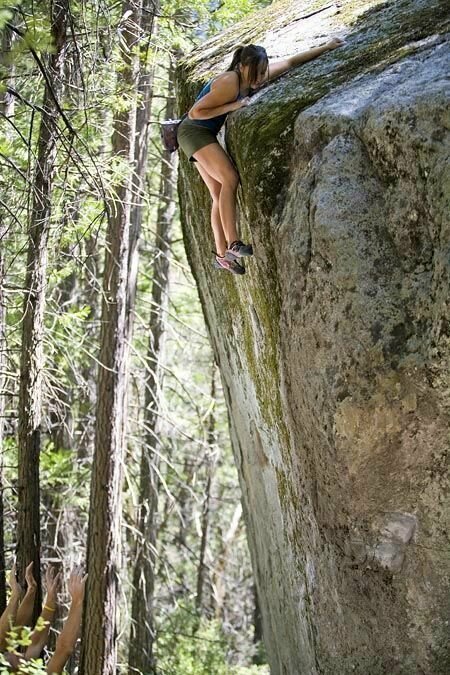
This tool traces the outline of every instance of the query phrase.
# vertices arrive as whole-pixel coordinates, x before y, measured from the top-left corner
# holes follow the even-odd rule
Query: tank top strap
[[[210,92],[212,82],[213,82],[212,78],[210,81],[205,84],[197,96],[195,100],[197,101]]]

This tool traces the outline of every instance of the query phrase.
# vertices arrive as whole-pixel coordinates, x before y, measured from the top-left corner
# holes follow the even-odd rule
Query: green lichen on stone
[[[254,385],[259,404],[261,416],[268,428],[276,432],[278,437],[282,456],[288,456],[290,449],[289,436],[285,422],[280,390],[281,383],[279,358],[280,330],[280,304],[279,297],[270,284],[261,283],[259,278],[256,283],[247,282],[245,291],[249,293],[251,300],[244,312],[241,301],[240,317],[242,324],[243,345],[249,374]],[[254,312],[259,325],[256,336],[250,313]],[[254,348],[257,340],[258,346]]]
[[[282,506],[289,506],[293,504],[296,505],[297,497],[294,491],[292,481],[292,477],[287,475],[286,470],[276,469],[278,495]]]

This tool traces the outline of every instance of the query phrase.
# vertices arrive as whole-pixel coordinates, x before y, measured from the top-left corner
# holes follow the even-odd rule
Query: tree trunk
[[[86,460],[90,461],[94,455],[95,437],[95,408],[97,396],[97,365],[93,354],[83,359],[81,370],[81,377],[83,386],[78,396],[78,403],[79,411],[75,433],[77,440],[77,461],[82,463]],[[95,233],[91,233],[82,241],[83,253],[85,261],[82,275],[79,282],[80,286],[81,304],[90,307],[89,320],[85,328],[87,342],[94,344],[99,343],[100,305],[101,290],[100,292],[101,267],[98,237]],[[109,146],[109,112],[106,107],[101,110],[97,122],[98,128],[102,129],[102,142],[97,151],[99,157],[103,157]],[[80,205],[84,199],[80,197]]]
[[[160,202],[157,217],[157,227],[153,268],[153,277],[149,340],[145,388],[145,407],[144,420],[145,434],[141,457],[139,503],[138,523],[139,539],[136,544],[136,559],[133,577],[132,622],[130,639],[129,662],[129,674],[134,674],[138,671],[155,673],[155,665],[153,651],[155,636],[155,628],[153,602],[155,580],[154,573],[156,538],[156,520],[158,505],[158,478],[159,456],[157,452],[158,444],[158,422],[159,398],[162,385],[162,354],[163,350],[165,313],[167,309],[170,255],[171,230],[175,209],[173,189],[177,164],[177,155],[165,152],[161,167]],[[174,106],[173,96],[169,94],[166,110],[167,117],[173,116]],[[172,88],[173,68],[169,70],[169,87]]]
[[[127,380],[128,335],[127,324],[128,264],[131,203],[132,199],[132,170],[134,162],[138,61],[134,55],[139,35],[141,13],[141,2],[132,1],[123,3],[120,46],[121,62],[117,80],[121,89],[125,87],[129,103],[126,109],[116,113],[113,127],[112,152],[131,169],[115,188],[116,199],[108,199],[108,226],[104,274],[97,406],[94,459],[92,472],[87,556],[89,573],[86,596],[80,672],[86,675],[113,675],[116,671],[116,608],[118,589],[118,574],[120,566],[120,539],[122,467],[124,453],[125,407]]]
[[[18,492],[18,561],[20,573],[23,577],[25,567],[30,561],[34,561],[34,574],[38,584],[34,614],[34,619],[38,617],[41,601],[40,564],[39,470],[42,374],[43,366],[43,339],[47,260],[47,245],[50,228],[51,196],[56,153],[58,109],[54,99],[59,97],[62,87],[60,75],[64,59],[68,0],[56,0],[52,5],[52,24],[51,28],[55,50],[48,60],[48,81],[45,87],[43,107],[38,143],[38,156],[35,169],[29,238],[23,316],[22,348],[20,370],[18,456],[19,469]]]
[[[3,471],[3,441],[5,417],[6,361],[6,309],[4,293],[4,254],[8,232],[8,228],[5,220],[0,217],[0,613],[2,613],[6,605],[6,586],[4,542]],[[14,38],[14,34],[9,28],[5,27],[2,32],[1,42],[0,74],[5,80],[6,86],[14,74],[14,67],[8,61]],[[14,115],[14,99],[6,89],[0,96],[0,111],[6,118]],[[5,134],[10,134],[7,127]]]
[[[208,535],[211,490],[214,468],[214,447],[216,439],[215,429],[216,423],[214,408],[213,406],[209,417],[208,430],[208,438],[209,454],[207,460],[207,478],[205,490],[205,496],[202,515],[201,531],[202,531],[197,581],[196,608],[200,615],[202,614],[203,602],[203,592],[206,568],[205,563],[205,559]],[[214,403],[216,394],[215,385],[215,365],[213,361],[211,384],[211,399]]]
[[[83,461],[93,456],[95,439],[95,422],[94,415],[97,387],[97,374],[95,364],[92,358],[85,357],[81,370],[83,384],[83,388],[79,395],[79,413],[76,432],[78,438],[76,451],[78,460]],[[98,337],[97,323],[99,319],[99,291],[96,280],[100,278],[98,245],[96,236],[90,236],[84,241],[85,251],[85,272],[81,285],[82,302],[90,307],[89,323],[86,327],[89,342],[97,345]]]
[[[45,526],[42,533],[41,544],[42,558],[59,562],[56,566],[59,571],[64,571],[62,562],[69,548],[71,530],[77,527],[77,518],[71,519],[67,518],[64,499],[53,485],[44,484],[41,488],[41,502]],[[63,450],[73,450],[73,403],[74,395],[72,385],[61,382],[59,386],[58,399],[52,402],[47,413],[49,422],[46,431],[52,443],[52,453],[56,456]],[[59,312],[63,313],[65,307],[75,302],[76,282],[76,275],[73,273],[60,280],[54,293],[53,301],[57,306]],[[51,653],[56,646],[57,633],[62,627],[62,618],[65,612],[61,605],[57,604],[56,611],[53,616],[53,626],[55,630],[50,631],[47,648]],[[70,247],[61,252],[65,258],[70,255]],[[72,452],[73,464],[77,461]],[[57,369],[56,363],[50,365]],[[68,224],[66,219],[63,228]],[[77,213],[73,219],[77,220]]]
[[[131,216],[129,262],[129,293],[127,313],[129,322],[132,320],[131,311],[134,304],[137,281],[139,249],[138,249],[144,208],[143,203],[147,170],[149,123],[151,113],[154,70],[154,62],[148,63],[151,39],[157,30],[156,16],[159,11],[159,0],[143,0],[143,4],[141,32],[146,38],[145,51],[141,52],[141,58],[145,63],[140,72],[138,88],[139,100],[136,117],[135,171],[133,175],[133,203]]]
[[[3,441],[5,412],[6,364],[6,308],[4,294],[4,247],[6,236],[6,225],[4,221],[0,219],[0,615],[6,607],[6,588],[4,544],[4,519],[3,496]]]

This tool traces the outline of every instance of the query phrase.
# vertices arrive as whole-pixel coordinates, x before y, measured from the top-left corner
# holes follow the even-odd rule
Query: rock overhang
[[[241,175],[240,204],[241,229],[254,240],[256,255],[242,280],[214,276],[198,245],[210,235],[208,195],[192,168],[183,161],[180,182],[185,239],[224,383],[256,577],[264,612],[265,635],[273,673],[304,673],[447,673],[449,660],[444,633],[450,570],[438,552],[448,546],[448,483],[449,338],[445,328],[449,305],[450,239],[448,216],[448,113],[448,12],[445,2],[405,2],[327,4],[283,3],[275,26],[268,25],[268,7],[259,22],[241,24],[210,44],[207,64],[199,51],[181,68],[180,77],[190,73],[191,82],[181,86],[181,100],[192,99],[203,77],[220,71],[228,62],[236,42],[278,37],[276,56],[283,56],[282,30],[288,32],[291,46],[309,34],[297,28],[315,17],[312,46],[332,34],[346,35],[347,46],[299,68],[259,92],[250,106],[229,118],[226,142]]]

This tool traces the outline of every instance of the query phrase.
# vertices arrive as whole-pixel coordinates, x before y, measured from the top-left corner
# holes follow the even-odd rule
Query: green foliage
[[[185,605],[179,604],[176,610],[169,615],[159,630],[156,655],[157,659],[157,672],[162,674],[169,673],[173,675],[237,675],[269,675],[268,666],[249,666],[229,665],[227,655],[229,648],[229,643],[221,625],[217,620],[198,616],[192,604]]]
[[[63,449],[55,449],[53,442],[48,442],[45,449],[41,454],[41,477],[44,482],[54,487],[68,484],[74,467],[73,466],[72,454],[69,450]]]
[[[162,673],[171,673],[171,675],[209,675],[213,673],[217,675],[225,675],[229,672],[226,665],[226,640],[218,622],[198,617],[192,606],[185,606],[180,604],[159,630],[157,654],[159,667]]]
[[[23,40],[17,42],[18,49],[23,49],[24,51],[30,48],[39,53],[51,53],[55,50],[53,43],[51,32],[51,25],[47,13],[40,15],[36,12],[28,23],[26,32],[25,32]]]
[[[8,632],[7,639],[7,643],[8,651],[15,653],[19,647],[26,647],[30,645],[32,640],[30,638],[32,630],[28,627],[24,627],[20,628],[14,627]]]
[[[18,628],[14,626],[7,634],[6,640],[7,652],[15,656],[19,656],[23,653],[23,649],[31,644],[31,638],[32,630],[27,627]],[[42,659],[30,659],[32,660],[22,661],[19,666],[14,672],[24,675],[45,675],[47,671]],[[5,675],[11,672],[8,662],[4,654],[0,654],[0,675]],[[35,628],[37,630],[43,630],[46,622],[39,618]]]
[[[178,48],[187,53],[194,46],[219,33],[259,9],[271,4],[271,0],[191,0],[188,8],[183,0],[167,0],[161,4],[165,11],[165,16],[170,19],[162,25],[162,31],[169,35],[172,48]],[[189,26],[190,30],[185,29]]]
[[[0,0],[0,30],[2,30],[7,22],[10,22],[13,17],[14,12],[11,7],[11,2],[8,0]],[[19,6],[20,2],[17,2],[15,4]]]
[[[218,5],[217,9],[211,12],[208,35],[213,35],[242,19],[261,8],[271,4],[271,0],[222,0]]]
[[[26,662],[22,662],[18,668],[13,671],[21,675],[46,675],[47,671],[45,665],[41,659],[32,659]],[[6,675],[11,673],[11,670],[7,661],[4,656],[5,655],[0,655],[0,675]]]

